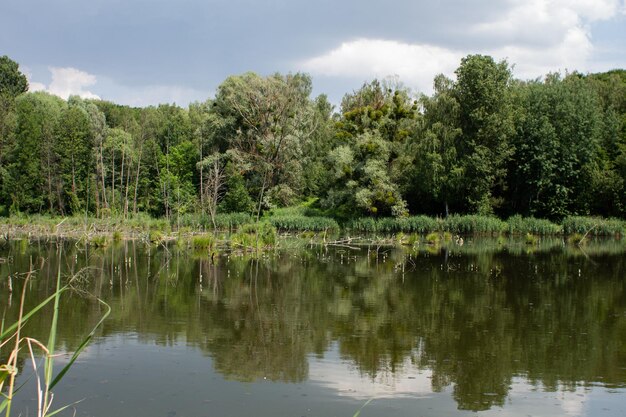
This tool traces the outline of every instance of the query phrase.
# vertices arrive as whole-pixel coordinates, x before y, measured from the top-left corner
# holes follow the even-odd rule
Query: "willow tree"
[[[312,107],[309,97],[311,92],[311,78],[305,74],[273,75],[265,78],[253,73],[247,73],[242,75],[229,77],[220,86],[214,102],[214,112],[223,122],[215,134],[222,137],[224,150],[229,149],[233,160],[246,168],[249,187],[257,191],[257,218],[260,214],[266,192],[279,185],[290,189],[297,188],[301,171],[302,146],[311,136],[315,129],[315,118],[311,117]]]

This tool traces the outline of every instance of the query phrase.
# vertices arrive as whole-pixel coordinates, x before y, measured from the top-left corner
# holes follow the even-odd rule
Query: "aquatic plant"
[[[538,243],[539,239],[537,236],[530,233],[526,233],[525,238],[525,243],[528,245],[535,245]]]
[[[425,238],[427,243],[434,245],[438,245],[440,242],[441,237],[438,233],[434,232],[427,234]]]
[[[90,241],[89,242],[90,244],[96,247],[103,247],[108,246],[109,242],[107,236],[103,235],[98,235],[93,237],[92,237]]]
[[[214,249],[216,245],[217,241],[215,237],[212,233],[205,233],[205,234],[194,236],[192,239],[192,245],[194,249],[208,249],[209,251]]]
[[[150,230],[148,237],[149,242],[153,244],[159,244],[163,242],[164,240],[164,236],[162,232],[158,230]]]

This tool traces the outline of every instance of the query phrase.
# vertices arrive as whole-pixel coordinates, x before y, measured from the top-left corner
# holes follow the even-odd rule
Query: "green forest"
[[[398,217],[421,214],[442,217],[452,214],[482,214],[505,218],[517,214],[559,221],[572,215],[626,218],[626,70],[614,70],[600,74],[553,73],[536,80],[515,80],[511,64],[481,55],[469,55],[461,60],[453,78],[440,75],[434,78],[432,95],[414,94],[399,81],[373,80],[346,94],[336,109],[323,94],[313,98],[311,76],[302,73],[261,76],[252,72],[228,77],[206,101],[192,103],[186,108],[171,104],[137,108],[73,96],[66,101],[44,92],[28,92],[28,83],[18,64],[6,56],[0,57],[0,216],[27,214],[131,218],[140,213],[169,220],[184,214],[203,214],[212,218],[221,213],[247,213],[257,217],[267,210],[308,202],[318,213],[338,219]]]

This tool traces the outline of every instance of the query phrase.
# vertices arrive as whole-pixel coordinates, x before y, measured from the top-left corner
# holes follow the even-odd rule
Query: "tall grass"
[[[253,221],[253,217],[247,213],[220,213],[215,216],[215,227],[219,230],[230,231],[235,229],[242,225]],[[214,228],[213,222],[211,218],[208,214],[186,214],[181,216],[178,222],[181,227],[187,227],[197,231],[200,230],[213,230]]]
[[[252,223],[244,225],[235,233],[231,235],[228,243],[232,249],[256,252],[276,247],[278,240],[277,229],[270,223],[265,221],[260,223]]]
[[[491,235],[499,234],[505,232],[507,228],[507,223],[495,217],[475,215],[451,215],[443,220],[443,229],[451,233],[458,234]]]
[[[281,215],[279,216],[273,216],[269,218],[269,222],[280,231],[303,231],[338,231],[339,229],[339,225],[334,219],[323,217],[307,217],[300,215]]]
[[[606,236],[623,237],[626,232],[626,221],[617,219],[606,219],[595,217],[570,216],[563,219],[563,231],[568,235],[577,233],[582,235],[601,236]]]
[[[539,219],[532,217],[523,217],[519,215],[516,215],[509,218],[506,222],[508,225],[508,233],[512,235],[523,235],[527,234],[540,235],[557,235],[563,233],[563,227],[544,219]]]
[[[352,220],[346,223],[344,227],[347,231],[361,233],[383,233],[388,234],[401,232],[406,233],[415,233],[426,234],[436,232],[449,232],[455,234],[497,234],[506,231],[506,223],[501,220],[494,217],[490,217],[474,215],[451,215],[445,219],[441,219],[424,216],[413,216],[405,218],[361,218]]]

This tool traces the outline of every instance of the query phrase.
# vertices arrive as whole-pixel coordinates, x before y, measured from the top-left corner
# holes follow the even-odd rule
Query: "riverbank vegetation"
[[[85,240],[96,246],[106,246],[110,243],[126,239],[137,239],[159,244],[165,241],[180,240],[196,241],[196,237],[209,236],[225,243],[233,239],[249,243],[256,240],[257,230],[259,235],[268,237],[261,246],[275,245],[280,236],[299,237],[327,242],[339,237],[355,239],[362,237],[393,238],[397,235],[405,235],[408,240],[411,236],[444,235],[450,238],[466,236],[498,237],[531,235],[536,236],[570,236],[609,237],[621,239],[626,235],[626,221],[618,219],[607,219],[595,217],[568,216],[558,223],[531,217],[513,216],[505,220],[490,216],[470,215],[450,215],[446,218],[420,216],[373,218],[369,217],[340,221],[328,217],[299,215],[298,208],[268,212],[256,224],[254,216],[243,213],[219,215],[216,229],[208,216],[186,214],[179,222],[153,218],[143,215],[128,219],[119,218],[71,217],[57,217],[38,215],[0,218],[0,240],[25,237],[57,237]],[[206,245],[193,243],[193,247]]]
[[[496,62],[490,56],[470,55],[461,61],[453,80],[442,75],[435,77],[433,93],[429,96],[410,91],[397,80],[373,80],[345,96],[336,109],[323,94],[312,98],[312,79],[304,73],[262,76],[252,73],[228,77],[217,89],[215,96],[184,108],[171,103],[137,109],[105,101],[70,97],[67,101],[43,92],[28,92],[28,82],[16,63],[7,57],[0,57],[0,214],[5,232],[8,227],[36,227],[49,234],[75,227],[88,232],[143,231],[224,230],[234,233],[245,224],[267,221],[280,232],[416,233],[447,232],[454,234],[542,234],[581,233],[623,235],[623,220],[598,220],[602,218],[626,219],[626,72],[548,74],[542,79],[527,81],[514,79],[507,61]]]

